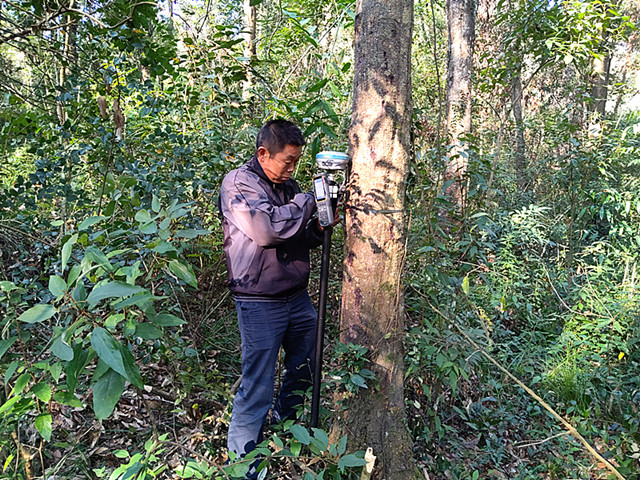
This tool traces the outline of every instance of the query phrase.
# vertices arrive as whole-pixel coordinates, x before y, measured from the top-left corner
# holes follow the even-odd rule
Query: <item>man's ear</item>
[[[269,158],[270,155],[268,150],[264,146],[260,146],[257,151],[257,156],[259,161],[262,161],[268,158]]]

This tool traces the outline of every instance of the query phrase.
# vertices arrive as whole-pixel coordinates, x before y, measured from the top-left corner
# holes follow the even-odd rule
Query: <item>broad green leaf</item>
[[[46,320],[52,317],[56,312],[56,308],[49,304],[38,304],[24,312],[18,317],[18,320],[23,322],[32,324],[41,322]]]
[[[327,449],[329,445],[329,439],[328,435],[324,430],[316,428],[312,428],[312,430],[314,434],[314,440],[317,440],[319,442],[318,445],[321,449],[323,451],[327,450]]]
[[[150,222],[151,221],[151,217],[148,211],[147,210],[141,209],[135,215],[135,220],[141,224],[146,224]]]
[[[195,288],[198,288],[197,280],[191,266],[182,262],[178,260],[172,260],[169,264],[169,268],[172,273],[189,285]]]
[[[109,417],[113,411],[124,390],[125,382],[125,378],[113,369],[109,369],[105,374],[101,376],[93,386],[93,407],[95,415],[98,419],[103,420]]]
[[[152,235],[156,233],[158,229],[157,225],[155,221],[152,221],[147,223],[139,225],[139,230],[144,234],[148,235]]]
[[[18,338],[16,335],[15,337],[11,337],[7,339],[0,340],[0,360],[4,355]]]
[[[362,458],[357,457],[357,455],[349,454],[342,457],[338,460],[338,466],[341,472],[344,472],[344,469],[348,467],[357,467],[366,465],[367,462]]]
[[[12,397],[3,404],[0,407],[0,414],[4,413],[6,411],[10,411],[11,407],[20,400],[23,398],[19,395],[15,395],[17,396]]]
[[[161,329],[149,323],[140,323],[136,326],[135,335],[145,340],[154,340],[162,337],[163,333]]]
[[[358,387],[367,388],[366,382],[365,381],[363,377],[358,374],[353,373],[355,374],[350,374],[350,381],[354,384],[358,386]]]
[[[16,285],[9,281],[0,281],[0,290],[7,292],[20,288],[16,286]]]
[[[174,315],[166,313],[162,313],[152,318],[153,323],[162,327],[179,326],[183,325],[187,322]]]
[[[177,238],[193,239],[200,235],[207,235],[211,233],[210,231],[206,230],[186,229],[176,231],[174,236]]]
[[[154,194],[152,198],[152,210],[156,213],[160,211],[161,207],[160,201],[159,200],[155,194]]]
[[[64,333],[54,341],[50,349],[53,354],[57,357],[64,361],[69,361],[73,360],[74,356],[73,350],[70,346],[64,339]]]
[[[166,241],[162,241],[152,248],[151,249],[152,251],[163,254],[164,253],[171,252],[175,252],[177,248],[170,243]]]
[[[15,384],[13,388],[13,392],[15,395],[19,395],[25,388],[31,378],[31,374],[27,372],[25,372],[20,375],[16,380]]]
[[[80,231],[85,230],[91,226],[97,223],[108,217],[102,216],[91,216],[93,217],[89,217],[82,221],[78,227],[79,232]]]
[[[31,392],[41,401],[45,403],[51,399],[51,388],[49,384],[45,382],[39,382],[31,388]]]
[[[67,289],[67,285],[64,279],[56,275],[52,275],[49,279],[49,285],[48,287],[53,296],[58,297],[63,296]]]
[[[99,358],[107,364],[112,369],[121,375],[138,388],[143,388],[143,383],[141,377],[137,368],[134,363],[133,355],[123,345],[118,342],[102,327],[96,327],[91,334],[91,344]]]
[[[129,458],[130,454],[125,450],[121,449],[114,452],[114,456],[121,459],[128,458]]]
[[[297,424],[293,424],[289,429],[292,434],[296,440],[305,445],[309,445],[311,441],[311,436],[306,428]]]
[[[61,362],[58,361],[50,365],[49,370],[51,374],[51,375],[55,382],[58,382],[61,374],[62,372],[62,366]]]
[[[108,298],[116,298],[130,296],[143,290],[143,288],[139,286],[133,285],[118,281],[109,281],[94,288],[86,299],[91,308],[95,307],[101,300]]]
[[[116,327],[119,323],[125,319],[125,315],[121,313],[117,313],[119,314],[113,314],[108,317],[107,318],[104,322],[104,326],[109,329],[112,329]]]
[[[87,258],[93,263],[101,266],[105,271],[110,272],[114,271],[114,266],[110,262],[106,255],[99,249],[95,247],[91,246],[85,250],[85,258]]]
[[[118,310],[128,306],[134,305],[138,306],[142,311],[146,310],[149,305],[155,300],[166,298],[162,296],[153,296],[150,292],[146,291],[141,292],[136,294],[119,301],[116,301],[113,305],[114,309]]]
[[[13,375],[20,366],[22,362],[17,360],[11,363],[10,363],[5,372],[4,377],[5,384],[8,384]]]
[[[52,417],[50,413],[42,413],[36,417],[35,426],[37,430],[40,434],[46,441],[50,441],[52,433]]]
[[[71,254],[73,246],[76,242],[78,238],[78,234],[76,233],[70,237],[68,241],[64,244],[62,248],[61,259],[61,268],[64,273],[66,266]]]
[[[345,453],[347,445],[347,437],[345,434],[340,440],[337,447],[337,451],[338,455],[342,455]]]
[[[69,406],[73,408],[83,408],[82,402],[72,393],[64,391],[59,391],[54,394],[52,399],[57,402]]]

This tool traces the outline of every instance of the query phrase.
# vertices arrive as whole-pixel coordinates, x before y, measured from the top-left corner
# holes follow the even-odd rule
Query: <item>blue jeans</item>
[[[292,297],[275,301],[257,301],[235,300],[242,343],[242,377],[241,384],[234,400],[228,435],[228,448],[240,456],[250,452],[262,439],[262,428],[273,401],[274,388],[275,366],[279,350],[282,345],[285,353],[284,361],[285,371],[282,385],[274,406],[275,414],[281,419],[292,418],[295,413],[295,407],[301,404],[303,400],[302,396],[293,392],[307,390],[311,385],[311,374],[314,362],[317,320],[317,315],[306,290]]]

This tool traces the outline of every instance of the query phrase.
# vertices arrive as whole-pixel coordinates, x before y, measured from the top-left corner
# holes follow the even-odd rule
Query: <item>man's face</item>
[[[291,178],[294,170],[301,156],[302,150],[302,146],[296,146],[287,144],[283,150],[273,155],[264,147],[259,147],[257,153],[259,162],[268,178],[275,183],[282,183]]]

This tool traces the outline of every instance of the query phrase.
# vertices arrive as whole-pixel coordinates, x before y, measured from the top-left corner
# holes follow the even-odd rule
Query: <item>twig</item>
[[[564,431],[540,441],[532,442],[522,442],[514,444],[515,447],[520,448],[526,448],[534,446],[541,445],[547,442],[555,439],[569,434],[571,432],[565,431]]]

